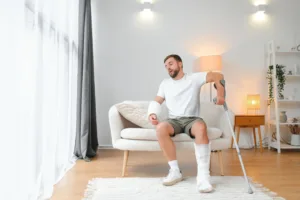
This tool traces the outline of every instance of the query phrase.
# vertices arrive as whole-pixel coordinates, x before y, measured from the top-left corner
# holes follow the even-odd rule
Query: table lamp
[[[256,115],[258,110],[259,112],[260,108],[260,95],[258,94],[250,94],[248,95],[247,96],[247,115],[249,111],[250,110],[254,110]]]
[[[220,55],[210,55],[208,56],[202,56],[197,60],[196,65],[194,68],[194,72],[208,72],[212,71],[217,72],[221,72],[222,68],[222,60]],[[210,100],[212,103],[212,83],[210,83]]]

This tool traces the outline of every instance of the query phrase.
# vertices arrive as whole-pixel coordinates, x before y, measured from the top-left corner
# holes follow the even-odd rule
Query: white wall
[[[223,0],[160,0],[154,1],[154,17],[152,21],[142,19],[140,11],[140,0],[93,0],[92,4],[94,35],[94,47],[97,94],[98,136],[100,145],[110,145],[111,143],[108,121],[108,108],[114,104],[126,100],[152,100],[156,94],[160,81],[168,75],[164,69],[163,60],[166,55],[176,53],[182,57],[185,71],[190,73],[194,62],[200,55],[215,54],[221,54],[223,61],[223,72],[227,81],[228,89],[228,103],[231,109],[237,114],[242,114],[246,112],[245,100],[248,93],[260,93],[263,99],[266,99],[267,83],[265,78],[266,74],[264,55],[264,44],[271,39],[277,40],[282,47],[289,47],[294,41],[295,32],[300,32],[299,16],[300,0],[287,0],[283,1],[277,0],[268,1],[268,12],[265,21],[253,21],[254,5],[257,1]],[[240,139],[241,147],[248,147],[253,144],[249,134],[243,134]],[[203,95],[202,99],[207,101],[207,96]],[[260,112],[265,113],[265,108]]]

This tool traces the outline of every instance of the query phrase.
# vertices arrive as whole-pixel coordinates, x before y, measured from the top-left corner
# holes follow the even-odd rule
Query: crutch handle
[[[224,88],[224,98],[226,98],[226,93],[225,84],[225,80],[223,79],[221,80],[220,81],[221,84]],[[226,100],[223,105],[225,110],[227,111],[228,109],[226,102]],[[216,96],[213,100],[213,101],[216,105],[217,101],[217,97]],[[216,84],[215,86],[215,82],[214,85],[215,89],[217,89]]]

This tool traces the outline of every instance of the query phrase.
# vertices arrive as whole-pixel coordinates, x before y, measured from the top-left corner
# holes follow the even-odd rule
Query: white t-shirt
[[[167,107],[169,111],[169,118],[186,117],[195,117],[193,116],[199,117],[200,107],[200,90],[202,86],[206,83],[206,78],[207,72],[197,72],[199,73],[185,74],[180,80],[175,80],[171,78],[165,79],[161,82],[157,95],[165,99]]]

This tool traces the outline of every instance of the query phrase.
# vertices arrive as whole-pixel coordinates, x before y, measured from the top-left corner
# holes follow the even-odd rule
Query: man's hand
[[[157,119],[157,116],[155,114],[151,114],[149,117],[149,119],[152,125],[157,125],[159,123]]]
[[[216,72],[208,72],[206,78],[206,82],[213,82],[216,88],[217,92],[216,104],[219,105],[223,105],[225,102],[225,89],[223,85],[222,85],[220,81],[224,79],[224,78],[223,74]]]
[[[217,96],[217,100],[216,104],[219,105],[223,105],[225,102],[225,98],[222,96]]]

